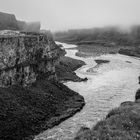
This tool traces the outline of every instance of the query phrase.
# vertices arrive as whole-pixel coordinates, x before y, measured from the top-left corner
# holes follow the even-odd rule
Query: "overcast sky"
[[[140,24],[140,0],[0,0],[0,11],[3,12],[11,13],[16,15],[17,19],[28,21],[41,21],[42,28],[45,29],[49,29],[53,31],[56,30],[63,30],[73,28],[83,28],[98,27],[112,25],[119,25],[128,26],[134,24]]]

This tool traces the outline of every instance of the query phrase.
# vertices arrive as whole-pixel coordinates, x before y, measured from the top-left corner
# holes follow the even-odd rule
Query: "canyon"
[[[1,70],[0,77],[0,86],[3,87],[7,87],[16,84],[20,84],[25,86],[29,84],[31,84],[36,81],[36,78],[44,74],[48,76],[48,80],[55,80],[57,79],[55,73],[55,66],[58,62],[59,58],[65,54],[65,51],[60,48],[54,43],[50,33],[36,33],[18,32],[12,31],[8,32],[4,31],[0,33],[0,72]]]
[[[7,140],[32,140],[36,134],[37,134],[60,123],[82,109],[85,104],[83,97],[66,86],[61,83],[61,79],[62,81],[68,80],[67,77],[71,77],[70,81],[71,80],[80,79],[73,71],[85,64],[81,61],[76,61],[72,58],[64,57],[66,53],[62,46],[56,44],[53,39],[51,33],[47,31],[31,32],[4,30],[0,31],[0,125],[1,123],[0,132],[0,139]],[[73,61],[75,62],[73,65]]]

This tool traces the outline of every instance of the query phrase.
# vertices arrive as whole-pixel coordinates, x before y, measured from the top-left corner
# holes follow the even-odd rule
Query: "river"
[[[101,119],[105,117],[109,110],[120,105],[121,102],[128,101],[134,101],[135,97],[136,90],[137,90],[139,86],[138,83],[138,77],[140,74],[140,59],[138,58],[117,54],[111,54],[103,55],[95,57],[85,58],[75,56],[75,53],[78,51],[74,49],[68,49],[71,48],[77,47],[75,45],[71,45],[62,43],[62,44],[66,50],[67,54],[65,55],[76,59],[84,60],[83,61],[87,64],[77,70],[76,69],[76,74],[81,77],[87,77],[89,81],[85,82],[69,82],[65,83],[69,88],[77,92],[83,96],[85,100],[86,104],[82,110],[74,115],[74,116],[68,119],[57,126],[56,126],[51,129],[49,129],[40,134],[36,137],[36,140],[68,140],[72,139],[75,135],[75,133],[79,130],[81,126],[91,127]],[[105,63],[101,65],[97,65],[94,60],[96,59],[100,59],[107,60],[111,61],[109,63]]]

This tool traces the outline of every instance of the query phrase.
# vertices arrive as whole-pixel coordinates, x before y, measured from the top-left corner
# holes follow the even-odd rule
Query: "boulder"
[[[81,80],[82,81],[84,82],[88,80],[88,78],[86,77]]]
[[[140,99],[140,88],[139,88],[136,93],[135,97],[135,101],[136,100]]]

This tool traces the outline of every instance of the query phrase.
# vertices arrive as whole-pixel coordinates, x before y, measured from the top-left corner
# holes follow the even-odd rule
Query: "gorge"
[[[35,140],[50,140],[48,139],[57,140],[55,139],[62,140],[66,140],[73,139],[80,128],[83,127],[85,128],[78,133],[76,140],[81,139],[81,140],[86,139],[92,139],[92,132],[86,127],[91,128],[100,120],[104,119],[108,112],[110,110],[115,107],[119,106],[121,102],[128,101],[134,101],[135,99],[136,90],[139,88],[138,79],[140,68],[140,59],[138,58],[117,54],[107,54],[99,56],[98,55],[85,58],[76,56],[75,55],[77,51],[76,45],[62,43],[62,44],[66,50],[67,54],[65,55],[75,59],[79,59],[85,62],[86,65],[76,70],[76,74],[82,78],[87,77],[89,81],[80,83],[78,82],[69,82],[65,83],[68,87],[81,94],[85,99],[86,104],[82,110],[82,111],[58,125],[51,129],[49,129],[40,134],[41,135],[36,136]],[[98,66],[94,61],[99,59],[109,61],[109,63],[104,63]],[[103,130],[102,130],[99,134],[100,136]],[[90,72],[87,71],[91,68]],[[132,63],[128,63],[128,61],[131,62]]]
[[[139,124],[140,115],[139,110],[139,89],[136,94],[136,91],[139,87],[138,80],[140,68],[139,49],[139,31],[138,33],[139,26],[132,29],[131,33],[123,33],[113,28],[102,29],[98,29],[94,32],[89,30],[77,31],[68,32],[68,36],[64,33],[56,34],[55,38],[58,38],[58,41],[67,42],[65,43],[55,42],[50,32],[45,30],[41,31],[39,22],[31,23],[16,20],[15,16],[10,14],[0,13],[0,18],[4,20],[0,20],[0,45],[0,125],[0,139],[5,140],[68,140],[73,139],[77,140],[90,139],[122,139],[140,139]],[[74,45],[67,43],[73,43]]]
[[[73,71],[75,67],[79,67],[83,65],[82,62],[77,60],[73,66],[72,62],[75,60],[67,58],[63,59],[62,58],[65,54],[65,50],[58,45],[54,42],[50,32],[24,32],[16,31],[4,30],[0,32],[0,125],[1,123],[0,132],[0,139],[7,140],[29,140],[33,139],[35,134],[52,127],[58,124],[69,117],[74,115],[76,112],[80,111],[85,104],[83,97],[77,93],[71,90],[60,82],[59,78],[63,77],[63,74],[65,74],[73,76],[72,80],[78,77]],[[60,69],[59,63],[64,66]],[[71,65],[73,68],[70,69]]]

